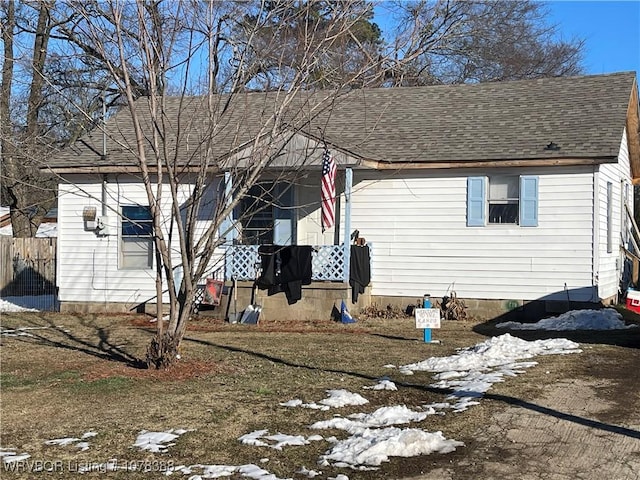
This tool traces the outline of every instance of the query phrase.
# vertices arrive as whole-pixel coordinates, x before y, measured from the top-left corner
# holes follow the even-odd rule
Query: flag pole
[[[350,246],[351,224],[351,202],[352,184],[353,178],[352,169],[347,167],[345,170],[345,190],[344,192],[345,200],[344,219],[345,217],[344,232],[344,264],[345,268],[344,275],[345,284],[349,282],[350,270]]]

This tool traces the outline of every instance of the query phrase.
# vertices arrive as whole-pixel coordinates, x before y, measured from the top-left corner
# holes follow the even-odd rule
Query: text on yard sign
[[[416,328],[441,328],[440,308],[416,308],[415,311]]]

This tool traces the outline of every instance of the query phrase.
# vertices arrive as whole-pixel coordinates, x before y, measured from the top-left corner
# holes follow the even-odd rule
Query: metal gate
[[[58,309],[56,286],[56,238],[22,238],[0,237],[0,244],[0,273],[0,297],[5,301],[23,308],[52,311]]]

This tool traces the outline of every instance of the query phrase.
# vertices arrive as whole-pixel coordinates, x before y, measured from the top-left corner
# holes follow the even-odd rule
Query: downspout
[[[103,91],[102,96],[102,116],[101,120],[102,136],[102,151],[101,160],[106,162],[107,156],[107,147],[106,124],[106,101],[105,96]],[[107,216],[107,174],[103,175],[101,194],[101,213],[103,217]]]
[[[599,298],[598,292],[600,257],[599,253],[600,241],[599,209],[600,203],[599,187],[600,185],[599,168],[597,165],[593,167],[593,205],[592,209],[593,213],[592,228],[592,243],[593,247],[592,260],[592,301],[597,302]]]
[[[104,173],[102,181],[101,194],[101,216],[106,217],[108,212],[107,211],[107,175],[105,174]]]

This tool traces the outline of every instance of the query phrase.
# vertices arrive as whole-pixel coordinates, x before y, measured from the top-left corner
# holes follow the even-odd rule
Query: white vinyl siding
[[[619,293],[621,275],[624,262],[624,257],[620,249],[621,239],[628,238],[629,223],[626,219],[626,214],[624,210],[624,189],[628,188],[632,192],[629,157],[627,145],[626,130],[622,137],[618,158],[618,163],[601,165],[599,171],[598,194],[599,198],[597,204],[598,213],[595,227],[596,243],[598,251],[596,252],[597,264],[596,276],[598,284],[598,290],[601,298],[609,298]],[[607,184],[611,184],[611,199],[609,212]],[[608,233],[611,233],[611,249],[608,248]],[[629,198],[629,207],[633,212],[633,200]]]
[[[352,229],[357,229],[373,246],[373,295],[421,297],[426,291],[437,298],[454,289],[462,298],[531,300],[542,298],[566,298],[565,285],[573,300],[591,300],[593,295],[592,236],[593,212],[593,170],[589,168],[556,168],[549,169],[530,169],[516,174],[538,176],[538,227],[525,229],[517,225],[496,225],[489,228],[467,228],[466,223],[467,176],[477,175],[477,171],[410,172],[391,175],[355,172],[352,214]],[[504,171],[488,172],[485,175],[510,173]]]
[[[58,271],[57,278],[60,302],[116,302],[128,304],[132,307],[155,297],[155,269],[119,269],[120,251],[120,236],[121,222],[118,213],[122,205],[147,205],[148,201],[143,185],[139,183],[128,182],[121,177],[108,179],[107,189],[108,216],[112,235],[98,236],[92,231],[85,231],[82,216],[83,206],[96,206],[99,218],[101,214],[101,185],[99,176],[69,176],[69,181],[77,187],[67,183],[59,184],[58,217]],[[215,204],[209,200],[206,208],[199,217],[199,233],[204,232]],[[212,263],[212,270],[216,265],[222,267],[222,256],[219,250]],[[177,244],[173,241],[172,248],[175,264],[179,264]],[[164,209],[169,219],[169,195],[166,194],[167,203]],[[189,185],[180,185],[184,192],[188,189]]]

